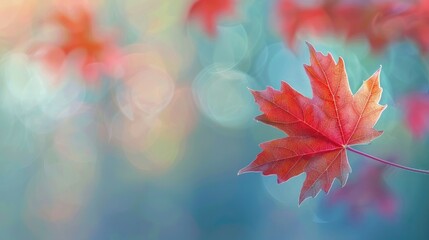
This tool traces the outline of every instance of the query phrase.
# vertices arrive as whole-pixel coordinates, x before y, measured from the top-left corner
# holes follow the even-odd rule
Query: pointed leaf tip
[[[380,65],[378,69],[377,69],[375,73],[379,75],[380,75],[382,69],[382,65]]]
[[[249,87],[246,88],[251,92],[257,91]]]
[[[310,197],[308,196],[305,197],[300,195],[298,203],[299,208],[300,207],[304,201],[308,198]]]
[[[316,51],[313,45],[310,43],[306,41],[306,44],[309,49],[310,53],[310,54],[316,52]]]
[[[237,175],[241,175],[245,173],[248,173],[249,171],[249,165],[243,168],[238,171]]]

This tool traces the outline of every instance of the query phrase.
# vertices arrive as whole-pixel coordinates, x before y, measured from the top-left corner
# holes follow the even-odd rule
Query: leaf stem
[[[346,147],[346,149],[351,151],[355,153],[366,157],[380,162],[385,164],[399,168],[413,172],[421,173],[425,174],[429,174],[429,170],[425,170],[412,168],[408,167],[402,165],[387,161],[383,159],[370,155],[355,149],[350,147]]]

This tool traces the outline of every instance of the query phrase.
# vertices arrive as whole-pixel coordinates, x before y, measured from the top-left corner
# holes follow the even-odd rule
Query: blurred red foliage
[[[188,21],[193,20],[191,19],[196,19],[201,22],[201,24],[208,35],[213,37],[217,34],[216,28],[216,24],[220,17],[224,16],[233,15],[235,11],[236,0],[195,0],[189,9],[188,14]]]
[[[58,9],[48,18],[47,23],[60,28],[60,37],[52,42],[45,42],[37,44],[30,52],[41,58],[54,71],[60,71],[68,60],[72,60],[81,76],[89,83],[97,83],[102,73],[112,77],[119,64],[120,55],[120,50],[115,42],[112,34],[101,32],[95,24],[93,12],[87,7],[79,6],[72,9],[75,11],[67,11]]]
[[[424,51],[429,51],[429,1],[423,0],[419,2],[383,1],[356,1],[334,0],[323,0],[317,5],[304,6],[297,1],[291,0],[279,0],[276,7],[276,18],[279,30],[288,44],[293,46],[297,36],[300,32],[309,33],[318,36],[332,34],[343,37],[349,41],[359,39],[366,39],[374,51],[378,52],[387,46],[389,43],[405,39],[411,39]]]

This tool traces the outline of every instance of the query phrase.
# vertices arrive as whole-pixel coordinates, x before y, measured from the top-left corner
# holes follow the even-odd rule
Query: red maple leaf
[[[352,218],[356,220],[360,219],[363,213],[371,207],[373,206],[377,208],[382,215],[386,217],[393,217],[397,211],[398,204],[395,197],[384,181],[383,176],[387,166],[379,165],[377,166],[368,166],[364,168],[353,182],[349,182],[345,187],[335,190],[330,196],[327,203],[330,205],[336,204],[343,201],[347,206]]]
[[[262,91],[252,91],[253,95],[263,114],[255,119],[276,127],[285,132],[289,136],[261,144],[262,151],[252,163],[240,170],[239,174],[247,172],[261,171],[264,175],[276,174],[279,183],[284,182],[293,177],[305,172],[306,176],[299,198],[299,204],[306,198],[316,196],[321,189],[328,193],[335,178],[344,186],[351,170],[348,162],[346,150],[352,145],[368,143],[383,133],[373,128],[385,107],[378,104],[381,97],[382,90],[379,83],[380,70],[376,71],[369,79],[365,81],[359,90],[353,95],[350,88],[342,57],[336,64],[331,54],[323,55],[308,44],[310,52],[310,59],[311,65],[305,65],[305,69],[312,85],[313,95],[311,99],[302,95],[283,81],[279,92],[270,87]]]
[[[235,0],[195,0],[189,9],[188,14],[188,22],[192,19],[198,19],[201,23],[205,30],[209,36],[216,36],[216,24],[220,17],[224,16],[233,15],[235,11]]]
[[[404,118],[406,127],[408,128],[413,136],[418,139],[421,139],[424,135],[426,131],[429,131],[429,95],[420,93],[415,93],[407,95],[400,100],[400,104],[404,112]]]
[[[80,6],[75,8],[73,12],[66,12],[59,9],[50,16],[49,22],[62,28],[62,36],[60,40],[52,43],[42,43],[35,47],[32,52],[37,53],[38,50],[42,50],[42,56],[39,56],[55,70],[60,69],[71,53],[80,52],[79,58],[75,60],[80,73],[87,82],[97,82],[101,74],[114,75],[114,69],[118,66],[118,61],[120,54],[120,50],[116,45],[111,35],[101,33],[95,26],[93,13],[86,7]]]

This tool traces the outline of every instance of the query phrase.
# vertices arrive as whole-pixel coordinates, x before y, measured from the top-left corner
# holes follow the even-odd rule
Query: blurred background
[[[253,120],[260,112],[247,88],[261,90],[268,86],[279,88],[282,79],[310,98],[312,93],[302,65],[310,62],[305,40],[312,43],[318,51],[344,57],[351,87],[354,93],[364,81],[382,65],[381,84],[384,90],[381,103],[388,105],[376,127],[385,133],[371,144],[357,148],[372,155],[412,167],[429,169],[428,149],[429,145],[429,1],[349,0],[120,0],[0,0],[0,53],[0,239],[359,239],[429,239],[428,176],[389,167],[351,153],[349,159],[353,170],[345,188],[335,181],[329,195],[322,193],[298,206],[298,196],[305,176],[301,175],[283,184],[277,184],[276,177],[257,174],[237,175],[238,170],[250,163],[260,151],[259,143],[284,136],[282,132]]]

